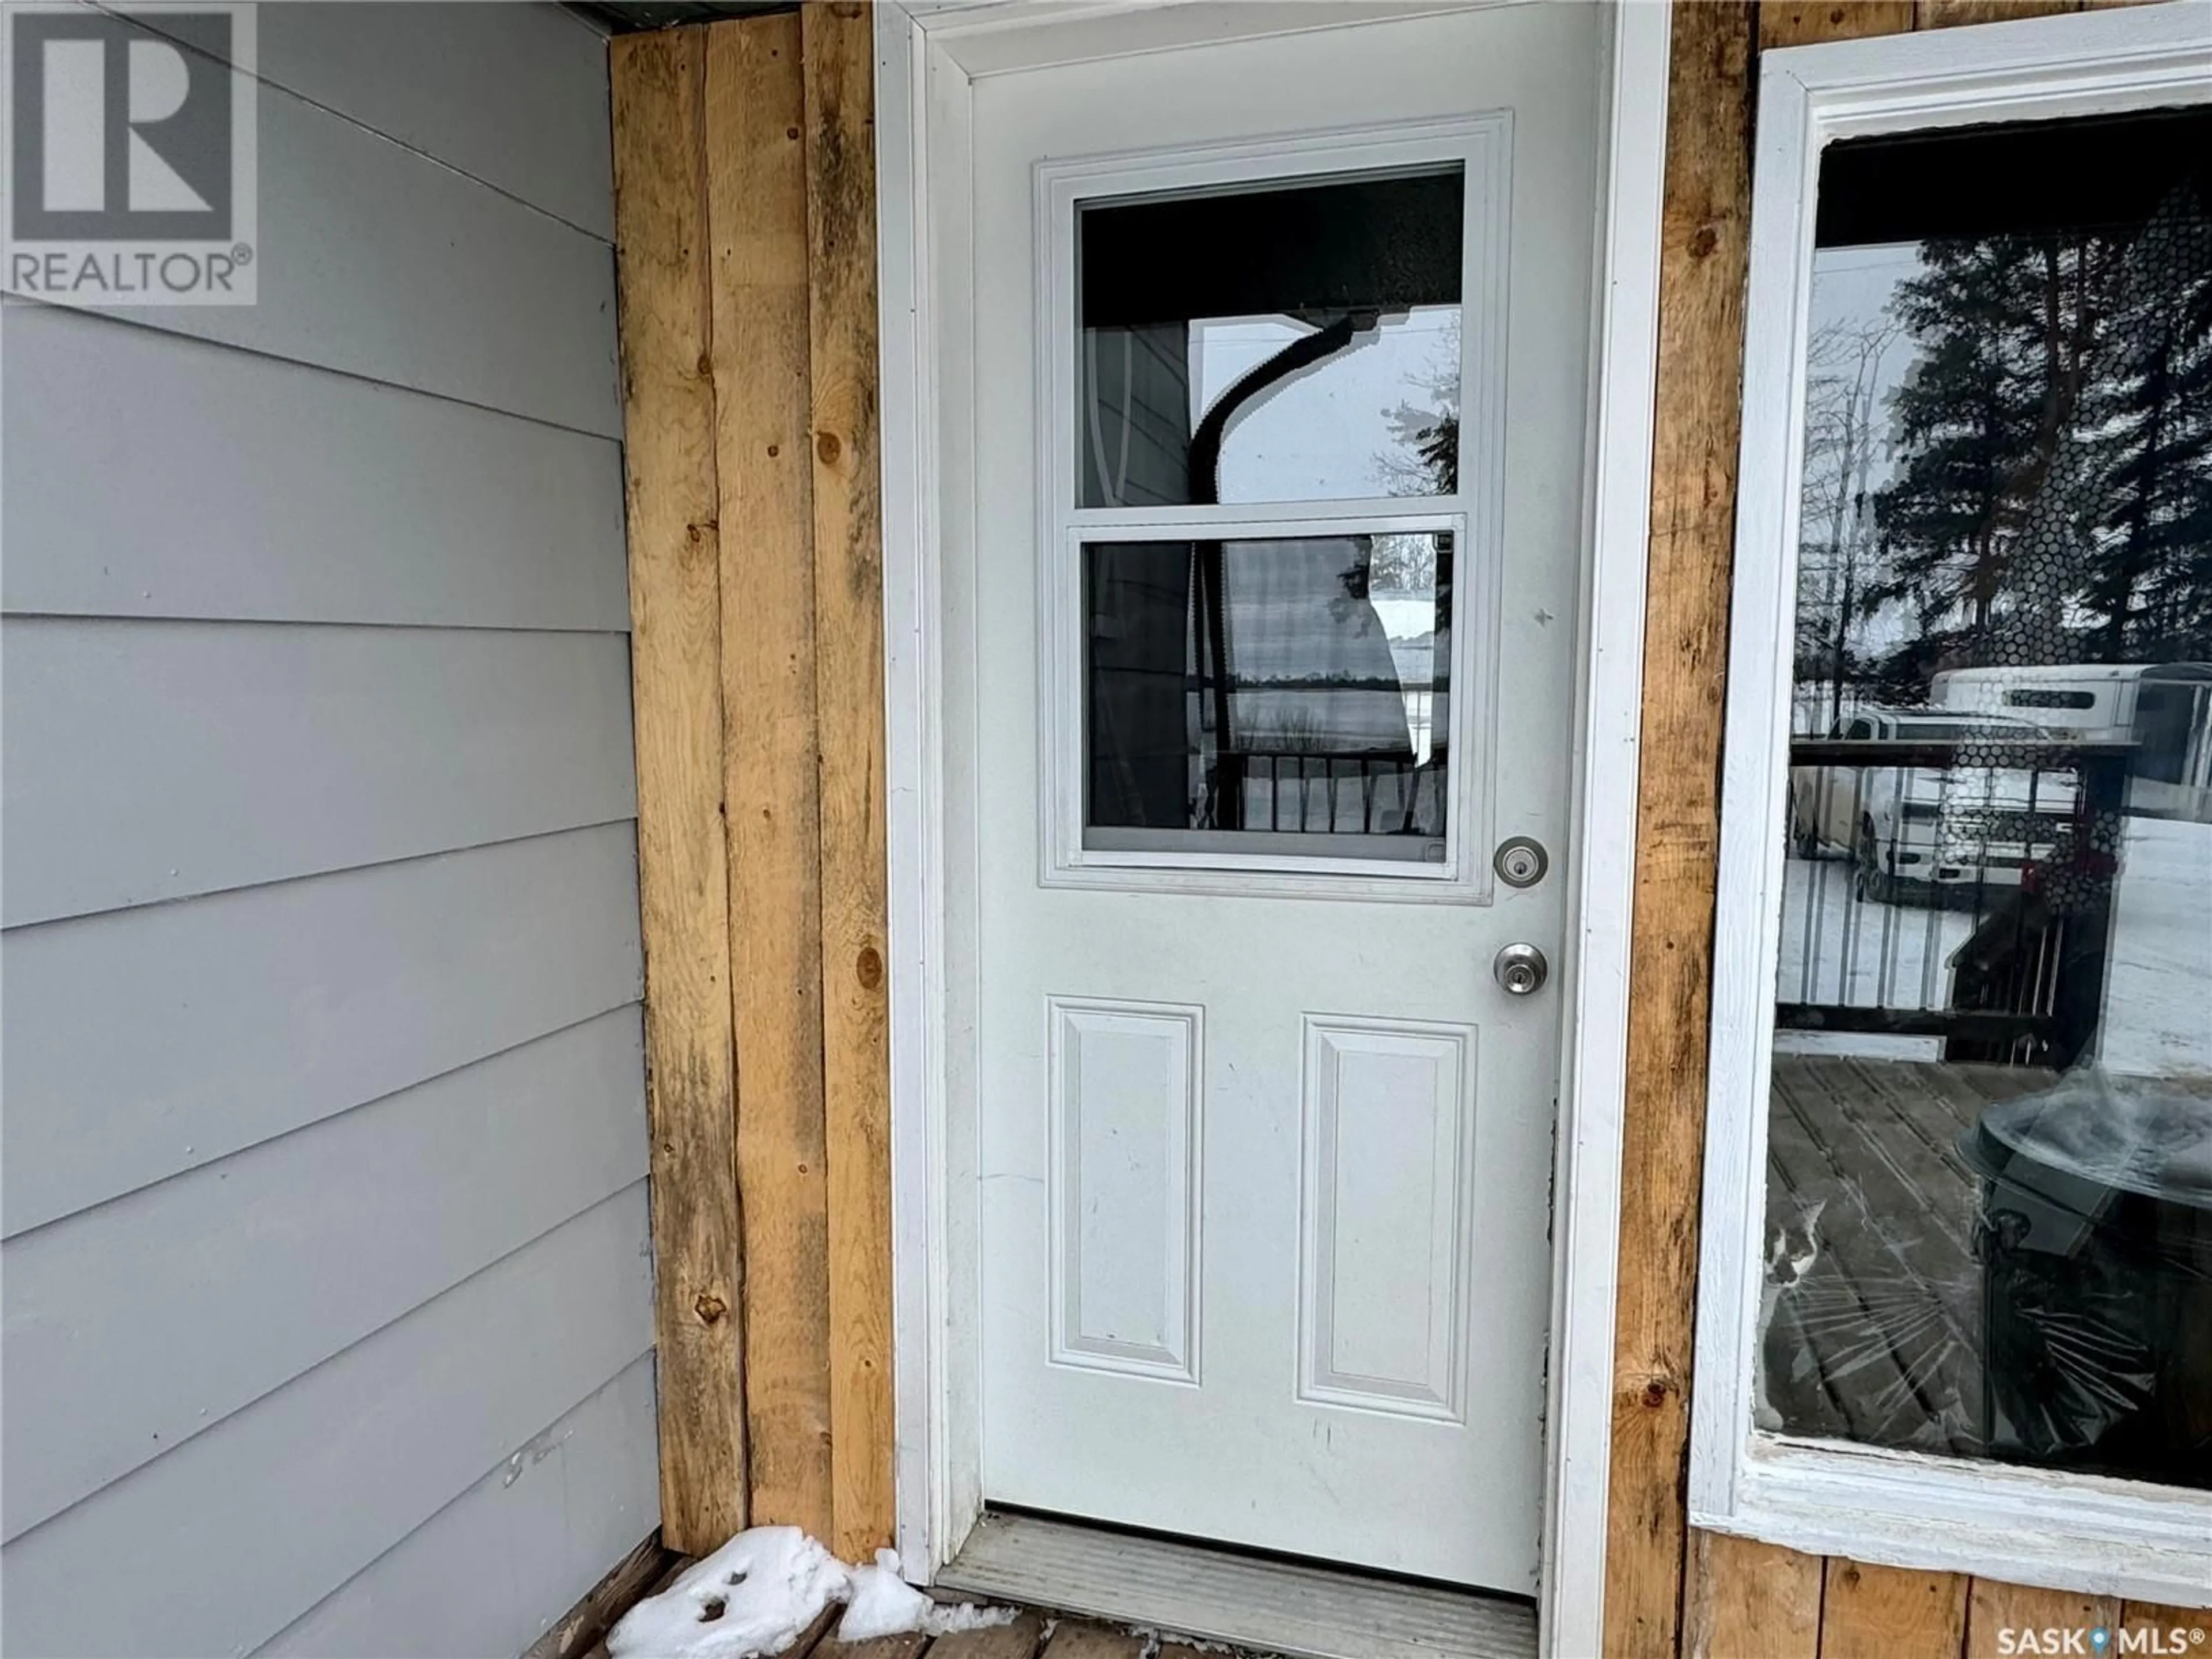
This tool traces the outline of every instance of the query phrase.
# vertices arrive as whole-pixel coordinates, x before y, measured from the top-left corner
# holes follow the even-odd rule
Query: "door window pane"
[[[1841,142],[1824,152],[1810,310],[1792,738],[1769,1142],[1767,1233],[1754,1394],[1758,1425],[1774,1431],[2212,1486],[2212,116],[2196,111]]]
[[[1079,207],[1078,505],[1092,507],[1451,495],[1458,482],[1463,170],[1458,168]]]
[[[1341,534],[1206,543],[1151,541],[1087,544],[1083,550],[1087,846],[1107,850],[1264,852],[1442,862],[1449,796],[1452,536],[1425,531],[1409,534]]]

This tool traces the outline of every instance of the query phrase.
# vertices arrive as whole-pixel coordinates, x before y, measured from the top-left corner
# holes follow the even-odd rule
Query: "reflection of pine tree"
[[[1922,247],[1923,272],[1899,286],[1893,307],[1923,354],[1892,400],[1901,465],[1877,502],[1878,520],[1891,552],[1891,580],[1879,597],[1911,599],[1925,630],[1985,629],[2006,588],[2007,557],[2023,503],[2047,471],[2059,435],[2074,419],[2084,364],[2094,334],[2095,270],[2107,250],[2093,239],[2040,235],[1929,241]]]
[[[2106,660],[2201,659],[2212,655],[2212,224],[2185,196],[2166,203],[2131,247],[2114,296],[2106,362],[2094,388],[2091,414],[2106,483],[2098,525],[2102,554],[2083,605],[2096,618],[2100,653]]]
[[[1443,411],[1419,410],[1402,405],[1385,415],[1395,439],[1411,453],[1411,460],[1399,465],[1401,471],[1393,482],[1404,487],[1393,489],[1393,494],[1448,495],[1457,493],[1459,418],[1455,408]]]
[[[2021,535],[2046,486],[2081,494],[2079,575],[2060,601],[2081,656],[2111,662],[2212,656],[2212,224],[2185,187],[2145,225],[1924,242],[1920,274],[1899,285],[1893,307],[1919,356],[1891,402],[1899,467],[1875,504],[1888,560],[1871,600],[1904,602],[1917,613],[1919,628],[1879,676],[1893,688],[1922,684],[1934,668],[1978,660],[2005,616],[2030,600]]]

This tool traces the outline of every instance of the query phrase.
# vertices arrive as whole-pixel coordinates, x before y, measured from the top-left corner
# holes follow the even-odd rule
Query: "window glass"
[[[1091,543],[1082,550],[1085,634],[1086,847],[1112,850],[1252,852],[1442,862],[1449,798],[1452,536],[1442,533],[1322,534],[1274,539]]]
[[[1458,481],[1463,169],[1455,167],[1403,176],[1308,182],[1210,194],[1080,205],[1077,216],[1079,326],[1076,434],[1079,506],[1099,507],[1451,495]]]
[[[1766,1229],[1753,1393],[1756,1425],[1771,1431],[2202,1486],[2212,1486],[2212,116],[2196,110],[1841,142],[1823,153],[1810,311],[1790,783],[1768,1145]]]

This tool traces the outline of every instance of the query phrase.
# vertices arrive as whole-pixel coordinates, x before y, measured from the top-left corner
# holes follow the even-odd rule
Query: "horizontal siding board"
[[[658,1520],[653,1357],[642,1354],[604,1388],[533,1440],[520,1459],[507,1459],[262,1650],[286,1659],[388,1659],[389,1655],[509,1655],[520,1652],[592,1589],[612,1565],[653,1532]]]
[[[607,241],[613,238],[606,40],[586,23],[544,0],[508,0],[495,8],[481,0],[325,0],[325,3],[273,5],[258,19],[258,78],[417,150]],[[139,15],[150,31],[164,33],[159,13]]]
[[[431,0],[426,3],[334,3],[270,6],[259,14],[258,70],[261,77],[332,109],[607,240],[613,239],[605,40],[551,3],[487,4]]]
[[[498,1460],[517,1453],[526,1468],[540,1431],[634,1362],[651,1343],[646,1192],[640,1182],[234,1416],[0,1549],[5,1594],[0,1649],[63,1659],[82,1654],[228,1654],[259,1647],[436,1513]]]
[[[0,307],[5,343],[0,771],[7,806],[0,942],[0,1212],[7,1231],[0,1647],[9,1653],[245,1653],[273,1639],[298,1652],[516,1652],[658,1521],[632,749],[605,41],[544,0],[536,4],[264,7],[260,27],[258,304],[79,314],[16,301]]]
[[[4,1416],[0,1416],[5,1536],[12,1538],[196,1434],[646,1175],[641,1021],[635,1007],[615,1012],[62,1221],[0,1248],[4,1282]]]
[[[641,991],[634,829],[619,823],[167,905],[25,929],[0,936],[0,1207],[12,1232],[33,1227],[638,1000]]]
[[[635,816],[627,638],[612,635],[16,617],[3,626],[4,787],[10,810],[1,878],[8,926],[137,905]]]
[[[404,386],[605,436],[620,436],[612,250],[609,243],[301,98],[265,84],[258,94],[257,302],[249,306],[114,306],[117,313],[153,326]]]
[[[621,447],[613,441],[57,307],[6,307],[5,464],[0,606],[15,612],[626,631],[629,611],[622,549]]]

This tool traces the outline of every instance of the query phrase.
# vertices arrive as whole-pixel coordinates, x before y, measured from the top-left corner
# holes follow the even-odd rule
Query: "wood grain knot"
[[[1642,1402],[1646,1408],[1656,1409],[1664,1405],[1669,1391],[1668,1385],[1662,1381],[1655,1379],[1647,1382],[1642,1393]]]
[[[1712,226],[1701,226],[1689,243],[1688,251],[1693,258],[1702,259],[1710,256],[1718,245],[1718,234]]]
[[[702,1323],[711,1326],[720,1321],[728,1312],[727,1304],[722,1297],[710,1291],[702,1291],[695,1300],[695,1312]]]
[[[872,990],[881,985],[884,976],[884,963],[879,951],[872,945],[863,946],[856,960],[856,971],[859,979],[863,988]]]
[[[780,455],[780,445],[771,443],[766,447],[766,453],[770,458],[775,458]]]
[[[817,435],[817,453],[822,463],[834,465],[842,453],[842,445],[835,433],[823,432]]]
[[[711,356],[702,352],[699,356],[696,362],[696,373],[702,378],[712,378],[713,366]]]
[[[787,139],[795,141],[800,137],[800,129],[795,125],[787,127]]]

